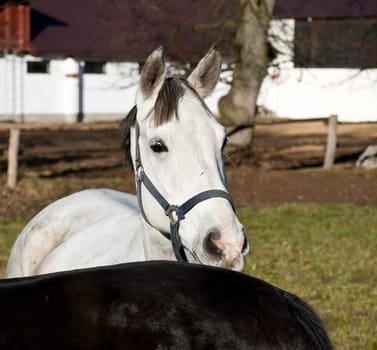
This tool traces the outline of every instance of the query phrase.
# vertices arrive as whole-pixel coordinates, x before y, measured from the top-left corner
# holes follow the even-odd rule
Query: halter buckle
[[[144,170],[142,165],[139,165],[136,169],[136,173],[135,171],[136,176],[136,180],[138,181],[142,181],[143,179],[144,174]]]
[[[170,205],[168,209],[167,209],[165,213],[169,218],[169,219],[172,224],[176,224],[180,222],[180,220],[184,218],[184,216],[180,217],[179,212],[178,214],[179,209],[179,206],[175,205]]]

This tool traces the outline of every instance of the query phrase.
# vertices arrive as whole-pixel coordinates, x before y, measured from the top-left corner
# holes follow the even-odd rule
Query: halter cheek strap
[[[171,240],[173,250],[177,260],[181,262],[188,262],[179,233],[180,222],[184,219],[186,214],[194,207],[201,202],[211,198],[223,198],[229,201],[234,211],[235,210],[233,202],[228,192],[217,189],[204,191],[192,197],[180,205],[173,205],[169,203],[153,184],[144,171],[140,156],[140,152],[139,139],[140,135],[139,124],[136,123],[135,131],[136,141],[135,167],[136,177],[137,195],[140,212],[147,223],[153,227],[153,226],[147,217],[142,204],[142,191],[143,185],[159,204],[169,218],[170,222],[170,233],[160,231],[167,239]]]

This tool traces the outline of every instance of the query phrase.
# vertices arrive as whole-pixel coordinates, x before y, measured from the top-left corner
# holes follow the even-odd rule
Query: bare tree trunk
[[[219,101],[220,122],[227,126],[238,126],[252,123],[254,121],[256,106],[256,101],[262,81],[266,74],[269,61],[268,54],[268,43],[267,38],[269,23],[271,18],[274,5],[276,0],[240,0],[241,12],[235,42],[238,53],[238,58],[233,75],[232,86],[228,94],[222,97]],[[249,140],[243,139],[246,144],[251,141],[251,131]]]

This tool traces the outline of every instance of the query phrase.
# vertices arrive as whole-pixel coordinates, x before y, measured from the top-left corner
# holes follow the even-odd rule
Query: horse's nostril
[[[220,258],[223,254],[223,251],[217,246],[216,242],[220,240],[221,236],[220,232],[216,230],[212,230],[214,231],[209,232],[206,237],[204,241],[204,248],[206,253],[213,256]]]
[[[241,254],[245,255],[249,252],[249,248],[248,239],[245,231],[243,228],[243,234],[244,238],[243,245],[241,250]]]
[[[244,241],[241,252],[243,254],[247,254],[249,250],[249,247],[247,238],[245,236]]]
[[[221,237],[221,235],[219,231],[215,230],[211,232],[208,235],[211,240],[218,241]]]

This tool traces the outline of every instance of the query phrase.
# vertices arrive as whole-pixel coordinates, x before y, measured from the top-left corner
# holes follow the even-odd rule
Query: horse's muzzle
[[[203,243],[203,252],[206,258],[205,260],[208,260],[207,264],[218,266],[229,269],[239,271],[243,271],[245,267],[245,258],[249,251],[249,246],[247,238],[243,229],[242,245],[238,244],[232,243],[223,238],[220,232],[216,230],[211,230],[206,236]]]

